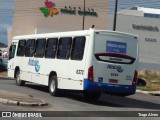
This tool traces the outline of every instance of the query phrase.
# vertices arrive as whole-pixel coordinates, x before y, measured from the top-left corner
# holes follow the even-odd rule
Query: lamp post
[[[82,30],[84,30],[84,26],[85,18],[85,0],[84,0],[83,7],[83,21],[82,26]]]
[[[113,27],[113,31],[116,31],[116,26],[117,16],[117,12],[118,0],[116,0],[115,3],[114,18]]]

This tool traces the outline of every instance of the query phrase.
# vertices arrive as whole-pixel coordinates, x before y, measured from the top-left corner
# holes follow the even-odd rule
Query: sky
[[[11,26],[12,22],[13,10],[13,1],[15,0],[0,0],[0,42],[7,44],[7,28]],[[159,8],[160,10],[160,0],[118,0],[118,10],[124,9],[128,9],[134,6],[147,7],[155,8]],[[109,4],[108,9],[109,7],[109,13],[112,14],[114,12],[115,0],[108,0]]]
[[[0,42],[3,43],[7,44],[7,29],[10,25],[11,26],[13,11],[13,0],[0,0]]]

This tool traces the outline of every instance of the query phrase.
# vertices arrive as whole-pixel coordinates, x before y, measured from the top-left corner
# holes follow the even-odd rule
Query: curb
[[[156,96],[160,96],[160,91],[148,91],[136,90],[137,93],[139,93],[151,95]]]
[[[48,105],[46,101],[45,103],[45,101],[38,98],[36,98],[30,95],[19,93],[9,91],[1,90],[0,91],[0,103],[5,104],[15,105],[24,106],[44,106]]]
[[[153,92],[150,92],[148,93],[154,96],[160,96],[160,91],[151,91]]]
[[[149,94],[149,92],[148,91],[136,90],[136,94],[137,93]]]
[[[48,105],[46,102],[42,101],[42,103],[35,103],[21,102],[15,101],[6,99],[0,98],[0,103],[5,104],[15,105],[24,106],[44,106]]]

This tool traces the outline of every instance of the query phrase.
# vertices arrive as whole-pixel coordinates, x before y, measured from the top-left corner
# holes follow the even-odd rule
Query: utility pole
[[[82,26],[82,30],[84,30],[84,26],[85,18],[85,0],[84,0],[84,4],[83,11],[83,21]]]
[[[113,31],[116,31],[116,26],[117,16],[117,12],[118,0],[116,0],[115,3],[114,18],[113,27]]]

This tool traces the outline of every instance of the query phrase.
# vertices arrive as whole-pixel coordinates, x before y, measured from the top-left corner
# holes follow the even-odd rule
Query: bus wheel
[[[21,80],[20,79],[20,71],[17,71],[16,74],[16,78],[15,76],[16,82],[16,84],[19,86],[24,86],[25,85],[25,81]]]
[[[84,97],[91,99],[98,99],[101,95],[101,91],[84,91],[83,93]]]
[[[52,76],[50,77],[49,88],[49,92],[51,96],[58,96],[59,94],[59,89],[57,88],[58,86],[57,77],[56,76]]]

